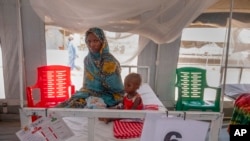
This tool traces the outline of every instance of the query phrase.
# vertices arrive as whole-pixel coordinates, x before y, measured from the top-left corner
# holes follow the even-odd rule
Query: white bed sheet
[[[88,140],[88,118],[84,117],[64,117],[63,119],[75,135],[72,137],[66,140],[67,141],[76,141],[81,140],[83,141]],[[114,137],[113,132],[113,122],[108,123],[110,124],[104,124],[106,123],[100,121],[97,119],[95,119],[95,141],[137,141],[141,140],[139,138],[125,139],[118,139]],[[141,95],[144,105],[151,104],[155,104],[159,106],[159,110],[166,110],[163,104],[162,103],[155,94],[149,85],[145,83],[144,85],[143,83],[138,91],[138,93],[141,94]]]

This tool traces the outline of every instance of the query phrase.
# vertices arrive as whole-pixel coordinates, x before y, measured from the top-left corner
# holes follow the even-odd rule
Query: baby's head
[[[140,86],[142,82],[142,78],[141,78],[140,74],[136,73],[131,73],[129,74],[125,77],[124,83],[125,89],[125,90],[127,93],[137,91],[135,90],[139,89]]]

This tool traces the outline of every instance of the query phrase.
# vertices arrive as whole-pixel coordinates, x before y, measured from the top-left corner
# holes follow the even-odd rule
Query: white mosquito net
[[[166,43],[173,41],[180,36],[182,29],[188,25],[206,9],[218,0],[132,0],[128,1],[120,0],[53,0],[31,0],[30,2],[32,7],[42,20],[44,20],[46,24],[53,25],[57,25],[72,31],[83,32],[87,29],[94,26],[103,28],[105,30],[113,32],[125,32],[138,34],[150,39],[159,44]]]

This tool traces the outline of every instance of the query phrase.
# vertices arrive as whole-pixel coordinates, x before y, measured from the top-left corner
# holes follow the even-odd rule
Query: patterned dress
[[[124,109],[132,109],[132,107],[136,98],[141,96],[139,94],[136,94],[133,98],[129,99],[127,96],[127,94],[125,94],[123,101],[123,105]],[[136,110],[142,110],[143,108],[143,104],[142,99],[140,103],[136,108]]]

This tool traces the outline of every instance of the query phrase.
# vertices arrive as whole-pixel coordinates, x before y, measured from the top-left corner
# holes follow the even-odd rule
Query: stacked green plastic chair
[[[176,86],[178,89],[178,97],[176,105],[176,110],[178,111],[197,110],[206,111],[208,110],[218,112],[220,111],[220,106],[221,88],[217,87],[212,87],[208,86],[206,76],[206,70],[201,68],[191,67],[183,67],[176,69],[176,71],[177,81]],[[215,90],[216,95],[214,101],[208,101],[204,100],[204,92],[206,88],[215,89]]]

